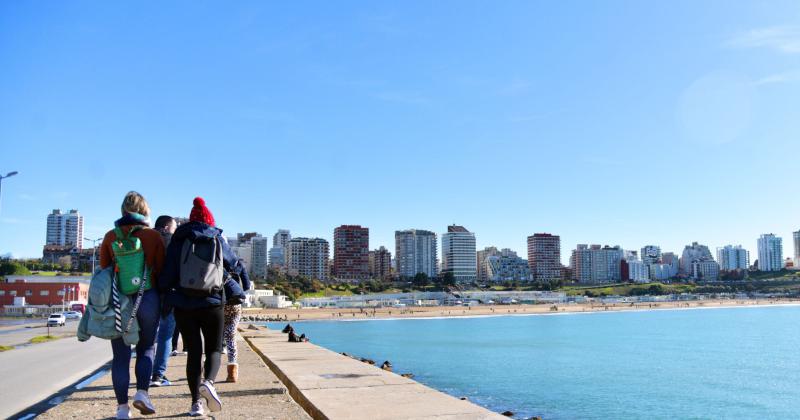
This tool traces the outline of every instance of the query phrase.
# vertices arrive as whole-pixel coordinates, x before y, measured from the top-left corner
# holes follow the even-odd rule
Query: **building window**
[[[13,290],[8,293],[12,296],[16,296],[17,295],[17,291],[15,290]]]
[[[58,296],[64,296],[65,293],[64,290],[59,290],[57,293]]]
[[[40,296],[48,296],[49,294],[49,290],[41,290],[40,292]]]
[[[2,290],[0,290],[0,296],[4,296],[6,293],[6,291]]]
[[[32,296],[32,290],[29,289],[25,291],[25,296]]]

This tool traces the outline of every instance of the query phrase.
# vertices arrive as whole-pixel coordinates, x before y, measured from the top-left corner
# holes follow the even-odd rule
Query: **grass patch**
[[[643,295],[647,294],[654,295],[692,293],[695,287],[694,285],[686,284],[673,284],[651,283],[638,284],[622,283],[620,284],[609,284],[589,286],[569,286],[561,288],[559,291],[565,292],[570,296],[608,296],[617,295],[622,296]]]
[[[60,337],[49,335],[45,335],[43,336],[39,336],[33,337],[30,341],[31,344],[34,344],[47,342],[56,340],[60,338]]]
[[[318,292],[303,293],[300,299],[305,298],[333,296],[348,296],[353,295],[352,291],[348,289],[344,290],[340,290],[331,288],[327,288],[326,290],[316,291]]]
[[[14,349],[14,347],[10,346],[0,345],[0,352],[8,351]]]

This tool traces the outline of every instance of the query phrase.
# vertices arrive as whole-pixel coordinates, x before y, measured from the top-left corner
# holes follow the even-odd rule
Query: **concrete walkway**
[[[245,342],[239,341],[240,378],[238,383],[225,383],[227,355],[223,355],[223,362],[217,380],[217,390],[223,402],[223,410],[213,416],[218,419],[256,419],[305,420],[310,418],[299,405],[294,402],[283,385],[258,356],[249,347]],[[92,419],[113,418],[116,408],[116,403],[111,382],[111,375],[107,374],[88,386],[75,392],[61,404],[40,415],[37,419]],[[143,417],[147,419],[180,418],[188,417],[191,402],[186,381],[185,368],[186,356],[181,355],[169,358],[167,376],[174,385],[167,387],[150,388],[150,394],[157,411],[155,415]],[[132,399],[135,390],[135,378],[132,362],[131,377],[132,385],[129,394]],[[132,415],[137,416],[139,412],[132,408]]]
[[[309,343],[289,343],[285,334],[263,328],[245,330],[243,334],[246,339],[287,387],[292,396],[314,419],[353,420],[408,419],[420,420],[425,419],[506,419],[508,418],[478,406],[468,401],[463,401],[401,376],[364,363]]]

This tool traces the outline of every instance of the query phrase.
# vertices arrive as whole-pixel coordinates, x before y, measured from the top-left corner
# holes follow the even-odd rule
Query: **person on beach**
[[[224,330],[223,334],[224,342],[227,352],[228,361],[226,382],[237,382],[239,366],[238,363],[238,346],[236,340],[236,329],[243,313],[241,304],[226,304],[224,310]],[[251,288],[251,284],[246,267],[240,258],[234,266],[234,272],[229,273],[233,279],[239,282],[241,289],[245,292]]]
[[[135,373],[137,390],[134,397],[133,406],[144,415],[155,414],[155,409],[148,394],[154,359],[154,347],[161,306],[158,288],[159,278],[165,258],[165,248],[160,234],[149,227],[150,208],[144,197],[137,192],[131,191],[125,195],[121,208],[122,217],[115,222],[115,228],[106,233],[100,248],[100,268],[115,266],[117,287],[131,299],[140,301],[135,317],[139,327],[139,340],[135,347],[136,352]],[[116,419],[130,419],[129,395],[131,348],[124,342],[123,337],[111,340],[113,356],[111,373],[114,392],[118,403]],[[144,279],[137,277],[123,278],[117,257],[121,257],[121,251],[115,256],[115,249],[119,250],[123,241],[139,242],[144,255]],[[123,282],[139,283],[140,288],[132,293],[126,293]],[[123,320],[127,325],[129,320]]]
[[[195,197],[188,223],[181,225],[175,232],[169,245],[162,275],[161,287],[166,295],[167,304],[173,308],[176,323],[188,352],[186,370],[187,380],[192,400],[189,415],[194,416],[204,416],[207,410],[214,412],[222,410],[222,403],[213,385],[220,367],[224,321],[223,269],[233,273],[238,260],[222,236],[222,230],[215,227],[214,217],[201,197]],[[206,401],[204,405],[200,396]]]
[[[157,334],[155,359],[150,386],[158,387],[171,385],[165,374],[169,357],[173,348],[172,344],[175,331],[175,320],[171,308],[162,307],[162,312]],[[177,227],[177,222],[173,217],[166,215],[157,217],[154,228],[161,236],[166,250]]]

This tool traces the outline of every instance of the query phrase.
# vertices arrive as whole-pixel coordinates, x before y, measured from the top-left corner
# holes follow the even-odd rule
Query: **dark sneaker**
[[[150,386],[153,387],[170,386],[171,382],[164,376],[154,376],[151,381]]]

